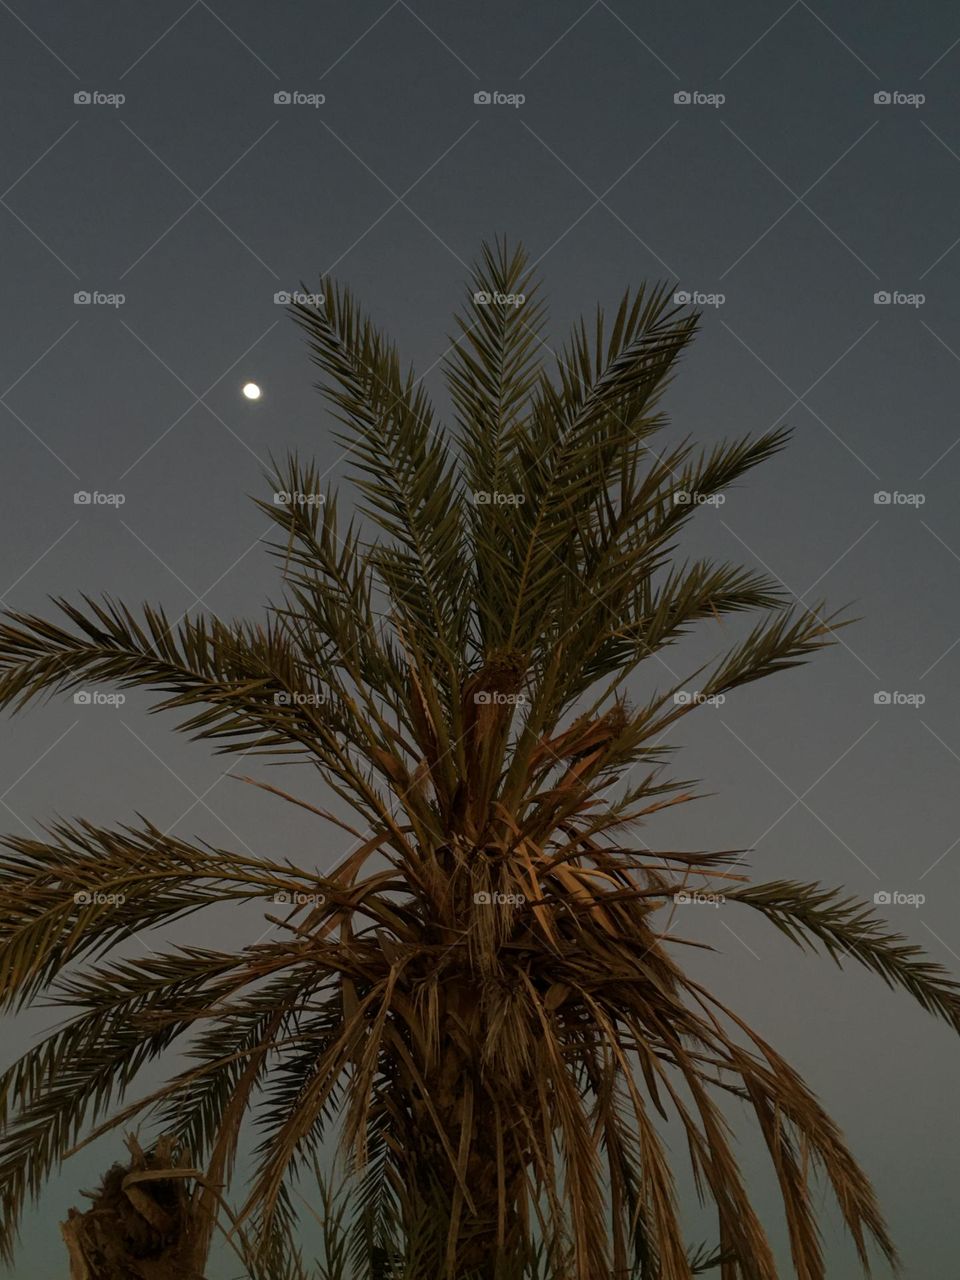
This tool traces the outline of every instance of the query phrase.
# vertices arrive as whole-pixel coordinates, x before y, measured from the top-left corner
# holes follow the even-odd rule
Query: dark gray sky
[[[960,466],[960,231],[960,17],[948,3],[639,3],[574,0],[537,4],[287,0],[156,0],[148,6],[98,0],[0,0],[3,234],[0,599],[11,608],[41,609],[48,594],[88,591],[229,615],[256,613],[277,582],[259,541],[265,522],[250,502],[268,453],[296,447],[339,475],[344,468],[301,341],[273,294],[329,272],[351,282],[422,372],[445,353],[466,269],[485,235],[521,237],[541,264],[557,342],[571,319],[646,277],[715,297],[669,401],[676,431],[707,441],[789,420],[795,444],[702,520],[704,546],[774,573],[800,599],[853,605],[862,620],[814,664],[684,721],[683,774],[702,776],[715,797],[665,820],[649,837],[691,847],[756,847],[758,875],[823,880],[868,898],[880,890],[925,894],[925,904],[884,908],[937,959],[960,972],[958,778],[960,774],[960,526],[956,496]],[[955,1084],[960,1047],[945,1029],[865,975],[799,956],[758,921],[704,911],[695,930],[721,953],[696,962],[715,989],[800,1067],[839,1122],[876,1183],[912,1280],[953,1274],[957,1209]],[[59,813],[111,824],[141,812],[182,834],[291,854],[318,833],[222,777],[227,763],[175,736],[133,696],[119,709],[58,703],[5,723],[0,749],[0,823],[22,832]],[[71,1164],[27,1222],[18,1280],[64,1275],[54,1224],[118,1151],[107,1142]],[[776,1204],[767,1167],[745,1136],[744,1159],[763,1207]],[[6,1031],[4,1055],[20,1053],[45,1020],[31,1013]],[[827,1217],[832,1277],[854,1276],[852,1255]],[[74,505],[76,490],[124,495],[123,506]],[[479,90],[526,95],[522,106],[474,104]],[[322,106],[275,103],[277,92],[326,96]],[[226,942],[239,926],[224,916],[202,938]],[[80,292],[125,296],[122,305],[74,303]],[[256,405],[239,395],[247,378],[265,389]],[[723,103],[675,101],[675,94],[724,95]],[[336,836],[322,832],[322,860],[341,851]],[[925,499],[875,503],[876,491]],[[875,704],[879,691],[918,698]],[[126,100],[75,102],[78,92]],[[771,1224],[788,1275],[781,1225]]]

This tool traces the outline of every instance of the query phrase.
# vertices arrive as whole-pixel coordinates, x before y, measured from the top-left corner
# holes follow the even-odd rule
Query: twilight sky
[[[650,836],[680,847],[756,847],[750,863],[762,878],[819,879],[869,899],[877,892],[925,895],[923,905],[882,908],[937,960],[959,972],[960,584],[960,312],[960,18],[945,0],[763,3],[494,2],[175,0],[0,0],[2,339],[0,343],[0,603],[40,611],[48,594],[106,593],[183,610],[256,615],[277,581],[260,541],[266,522],[250,501],[269,454],[296,448],[339,476],[344,466],[300,336],[273,296],[329,273],[350,282],[443,399],[438,376],[467,269],[485,235],[522,239],[540,263],[557,343],[574,317],[646,277],[707,298],[702,333],[669,396],[673,434],[712,440],[789,421],[794,445],[700,518],[702,547],[773,573],[797,599],[852,605],[860,621],[813,664],[682,721],[680,774],[702,777],[711,798],[665,819]],[[957,1109],[953,1104],[960,1046],[945,1028],[865,974],[800,955],[760,920],[702,910],[687,930],[719,949],[694,961],[716,990],[804,1072],[875,1181],[911,1280],[955,1271]],[[0,746],[0,825],[22,833],[58,814],[114,824],[141,812],[174,832],[286,854],[316,841],[319,866],[337,858],[340,841],[222,776],[236,763],[183,740],[132,695],[122,707],[56,702],[4,723]],[[121,1150],[107,1140],[72,1162],[27,1220],[15,1280],[56,1280],[67,1268],[54,1225]],[[769,1168],[745,1129],[742,1156],[789,1274]],[[3,1056],[12,1060],[51,1019],[33,1011],[5,1028]],[[826,1214],[831,1277],[855,1276],[852,1252]],[[218,917],[199,940],[217,946],[251,921]],[[74,503],[76,492],[121,495],[124,501]],[[239,394],[248,378],[264,387],[257,404]],[[524,101],[476,103],[480,91]]]

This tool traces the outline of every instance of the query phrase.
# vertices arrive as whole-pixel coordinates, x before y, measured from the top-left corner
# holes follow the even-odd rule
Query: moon
[[[260,399],[262,395],[261,387],[256,383],[251,381],[244,384],[242,388],[242,394],[249,400],[255,401]]]

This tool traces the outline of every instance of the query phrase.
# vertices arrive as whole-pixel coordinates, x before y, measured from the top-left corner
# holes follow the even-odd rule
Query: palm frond
[[[728,900],[751,906],[772,922],[785,936],[804,949],[815,951],[818,943],[839,966],[845,958],[853,959],[882,978],[888,986],[906,989],[926,1011],[938,1015],[960,1033],[960,986],[943,966],[929,959],[923,949],[892,929],[871,907],[837,889],[826,889],[815,883],[779,881],[736,888],[725,895]]]
[[[420,380],[402,370],[397,350],[364,315],[350,292],[324,281],[322,306],[294,305],[295,318],[307,334],[313,360],[326,375],[319,388],[332,403],[346,429],[339,438],[347,447],[348,467],[365,501],[364,509],[391,541],[377,546],[377,568],[396,608],[416,622],[431,642],[439,662],[451,663],[461,643],[465,614],[462,586],[464,567],[462,519],[454,465],[441,430],[435,426],[433,409]]]

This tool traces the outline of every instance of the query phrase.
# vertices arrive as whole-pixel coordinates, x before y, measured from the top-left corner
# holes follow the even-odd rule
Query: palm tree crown
[[[230,1183],[242,1124],[256,1120],[261,1140],[240,1223],[253,1222],[269,1259],[295,1223],[293,1185],[333,1131],[356,1176],[357,1240],[387,1259],[429,1219],[437,1242],[423,1276],[499,1276],[540,1245],[555,1276],[684,1279],[712,1263],[727,1280],[776,1280],[772,1251],[738,1169],[723,1101],[732,1096],[752,1112],[768,1149],[786,1213],[795,1271],[804,1280],[825,1276],[809,1181],[824,1173],[865,1266],[870,1237],[890,1261],[895,1255],[869,1183],[806,1084],[767,1042],[683,971],[670,932],[675,894],[704,885],[759,911],[797,944],[862,963],[960,1029],[958,990],[944,972],[857,902],[811,883],[750,883],[738,853],[657,851],[636,834],[653,813],[692,798],[690,787],[667,776],[663,732],[701,704],[674,699],[689,677],[631,703],[625,683],[641,664],[663,681],[658,654],[694,628],[740,613],[755,616],[737,643],[720,636],[718,657],[696,676],[706,699],[799,664],[830,641],[836,619],[787,605],[775,582],[737,564],[680,560],[676,541],[703,504],[784,446],[779,430],[699,451],[689,441],[664,446],[661,398],[698,323],[661,288],[627,293],[612,319],[580,324],[555,357],[543,337],[546,316],[522,249],[484,247],[445,370],[455,425],[440,425],[424,388],[345,290],[325,281],[320,306],[294,306],[339,424],[361,511],[345,528],[316,468],[291,456],[271,479],[286,501],[258,503],[275,523],[285,596],[255,625],[131,608],[110,600],[59,601],[62,621],[9,613],[0,627],[0,704],[13,707],[96,680],[157,691],[156,709],[183,713],[179,728],[226,751],[305,759],[357,817],[349,822],[277,787],[255,784],[349,834],[349,852],[293,861],[182,841],[146,820],[109,830],[82,821],[52,826],[44,840],[7,836],[0,859],[0,984],[7,1007],[21,1007],[40,993],[71,1010],[70,1019],[2,1076],[4,1251],[10,1257],[21,1207],[72,1149],[105,1131],[144,1117],[206,1169],[196,1195],[212,1211],[217,1187]],[[109,954],[135,933],[224,901],[262,901],[275,929],[261,941],[226,951],[193,945],[134,960]],[[719,1237],[712,1258],[688,1253],[663,1133],[679,1127],[699,1190],[715,1205]],[[144,1063],[186,1045],[190,1064],[146,1097],[129,1096]]]

